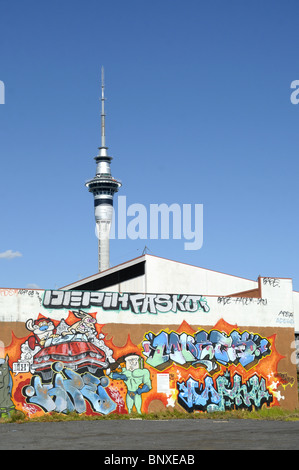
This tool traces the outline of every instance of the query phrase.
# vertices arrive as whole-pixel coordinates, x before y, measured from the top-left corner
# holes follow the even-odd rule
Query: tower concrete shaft
[[[96,170],[96,174],[94,178],[86,182],[86,186],[94,197],[94,209],[98,240],[98,270],[101,271],[108,269],[110,266],[110,232],[113,215],[113,196],[118,191],[121,186],[121,182],[112,177],[110,165],[112,158],[107,152],[105,130],[105,113],[104,104],[105,100],[104,93],[104,70],[102,66],[102,77],[101,86],[102,90],[101,101],[101,147],[98,148],[99,152],[95,159],[97,165]]]

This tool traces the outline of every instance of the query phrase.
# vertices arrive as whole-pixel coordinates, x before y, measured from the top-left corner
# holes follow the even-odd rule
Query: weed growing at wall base
[[[182,419],[186,420],[201,419],[225,420],[234,419],[247,419],[272,420],[295,421],[299,421],[299,410],[288,410],[278,407],[264,408],[253,411],[241,410],[234,410],[230,411],[207,413],[194,413],[192,414],[179,411],[177,409],[160,411],[151,413],[145,413],[139,414],[135,412],[128,414],[119,414],[115,413],[108,415],[103,415],[93,416],[85,414],[79,414],[75,412],[63,413],[52,412],[35,418],[34,417],[28,418],[25,414],[20,411],[15,411],[11,413],[9,417],[4,418],[0,418],[0,423],[18,423],[76,421],[120,420],[172,420],[177,420]]]

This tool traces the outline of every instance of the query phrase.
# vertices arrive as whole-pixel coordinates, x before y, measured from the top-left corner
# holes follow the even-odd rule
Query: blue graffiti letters
[[[255,334],[247,332],[240,333],[235,330],[228,335],[217,330],[211,330],[209,333],[204,330],[200,330],[193,335],[188,335],[184,333],[179,334],[173,331],[169,333],[162,331],[157,335],[150,332],[145,335],[145,339],[142,344],[143,348],[143,355],[147,357],[146,362],[159,370],[163,370],[167,367],[174,363],[187,367],[191,366],[196,367],[202,367],[206,368],[208,372],[215,372],[219,370],[219,365],[241,364],[246,369],[253,367],[259,360],[271,353],[270,343],[267,339]]]
[[[262,377],[259,379],[256,373],[243,385],[241,376],[236,372],[232,379],[228,370],[225,374],[218,376],[214,383],[212,378],[208,375],[204,380],[204,385],[195,380],[191,377],[185,382],[177,382],[177,388],[179,392],[178,397],[178,402],[186,411],[191,412],[195,410],[206,411],[210,412],[217,411],[223,411],[233,409],[243,409],[252,410],[253,405],[259,409],[265,402],[268,407],[273,400],[273,395],[267,390],[265,379]]]
[[[106,415],[110,413],[116,409],[116,405],[110,397],[105,389],[109,384],[109,379],[106,377],[97,378],[88,372],[81,375],[69,368],[65,368],[63,363],[57,362],[52,365],[54,374],[52,379],[52,383],[47,384],[43,384],[40,375],[32,376],[31,385],[23,387],[23,393],[26,397],[27,403],[35,404],[39,406],[46,412],[55,411],[61,413],[65,413],[75,411],[80,414],[86,412],[86,399],[95,412]]]

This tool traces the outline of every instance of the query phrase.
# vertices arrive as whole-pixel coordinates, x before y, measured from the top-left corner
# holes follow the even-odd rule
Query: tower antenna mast
[[[101,98],[101,147],[104,148],[106,147],[105,130],[105,109],[104,105],[105,101],[104,92],[105,85],[104,82],[104,68],[102,65],[101,72],[101,91],[102,89]]]
[[[99,147],[99,152],[95,159],[97,165],[95,177],[86,182],[86,186],[93,195],[94,199],[94,211],[97,230],[98,244],[98,268],[99,272],[106,270],[110,267],[110,250],[109,241],[110,231],[113,215],[113,196],[118,191],[121,186],[121,182],[112,176],[110,166],[112,157],[108,156],[105,135],[105,109],[104,104],[105,100],[104,91],[104,67],[101,67],[101,74],[101,147]]]

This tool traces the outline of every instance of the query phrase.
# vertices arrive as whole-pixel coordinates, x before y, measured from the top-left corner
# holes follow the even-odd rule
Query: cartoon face
[[[125,358],[126,365],[126,369],[130,371],[133,371],[140,368],[140,363],[139,365],[140,359],[141,358],[137,355],[131,355]]]
[[[40,338],[47,337],[52,333],[55,327],[52,321],[48,319],[35,320],[35,322],[31,319],[26,322],[26,325],[27,329],[31,331]]]
[[[43,332],[54,329],[54,326],[52,322],[48,322],[47,320],[42,320],[44,321],[39,322],[37,326],[35,323],[34,328],[35,333],[37,333],[39,329],[39,332]]]

